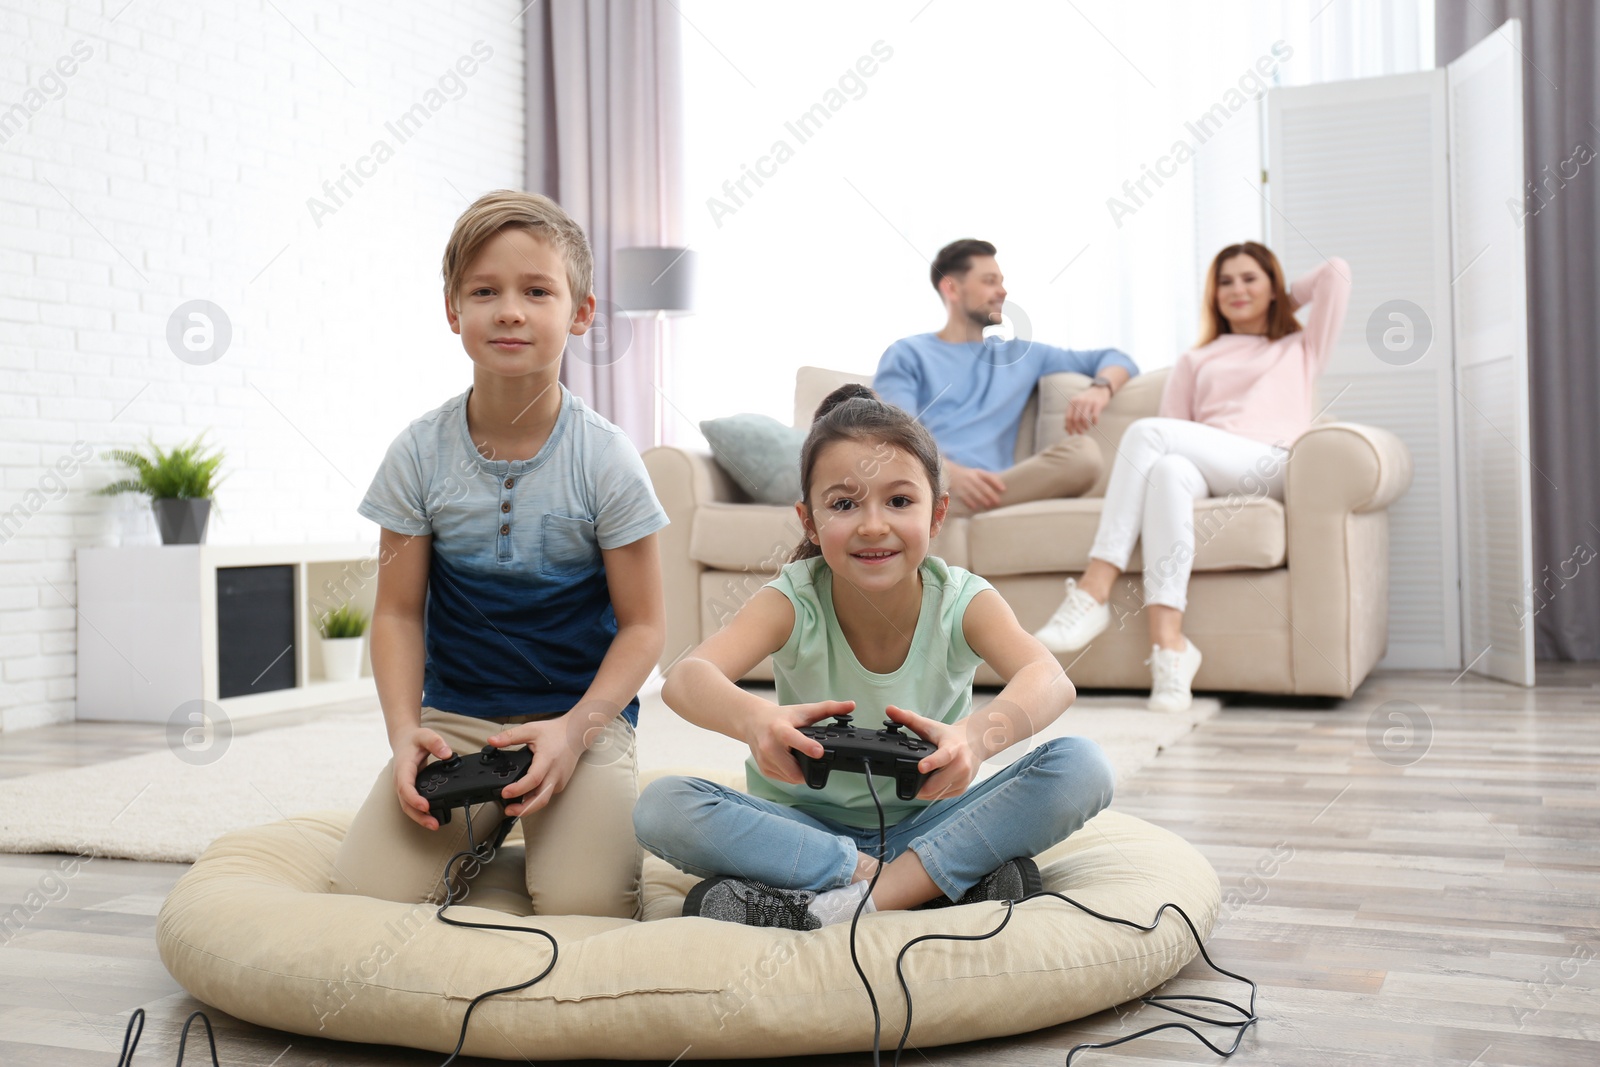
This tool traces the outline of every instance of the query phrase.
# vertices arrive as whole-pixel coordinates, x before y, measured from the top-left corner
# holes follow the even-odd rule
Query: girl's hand
[[[429,812],[429,803],[415,790],[415,780],[418,772],[430,755],[442,760],[450,758],[452,751],[440,735],[428,728],[416,726],[392,741],[394,783],[397,796],[403,811],[412,821],[429,830],[436,830],[440,824]]]
[[[526,745],[533,754],[533,761],[527,774],[504,788],[501,795],[507,802],[504,814],[513,817],[540,810],[568,784],[585,749],[582,718],[570,713],[564,716],[511,726],[488,739],[488,743],[498,748]]]
[[[747,741],[759,771],[770,779],[794,785],[804,784],[804,777],[791,749],[801,751],[814,758],[823,756],[823,747],[820,742],[799,732],[799,727],[811,725],[831,716],[849,714],[855,708],[855,701],[829,701],[772,707],[771,712],[753,722]]]
[[[917,795],[920,800],[935,800],[958,795],[963,792],[975,777],[981,764],[978,753],[972,750],[964,723],[948,724],[927,718],[909,710],[890,705],[885,710],[889,719],[910,729],[927,741],[936,745],[938,750],[922,759],[918,765],[919,771],[931,775]]]

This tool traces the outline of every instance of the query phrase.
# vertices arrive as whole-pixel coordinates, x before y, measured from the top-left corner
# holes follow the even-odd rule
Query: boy
[[[592,253],[581,229],[556,203],[540,195],[503,190],[482,196],[456,221],[443,260],[447,320],[474,364],[472,388],[413,422],[392,444],[359,511],[382,527],[371,657],[393,757],[352,824],[336,858],[332,890],[402,901],[438,900],[448,858],[468,845],[466,820],[459,813],[442,828],[414,787],[417,771],[431,757],[472,756],[484,746],[527,746],[535,755],[529,774],[504,789],[507,815],[524,817],[527,886],[536,914],[586,914],[630,918],[638,911],[639,855],[630,820],[637,793],[633,731],[641,686],[664,647],[664,607],[656,531],[668,524],[638,454],[621,430],[592,411],[557,380],[566,338],[587,332],[595,314]],[[502,812],[492,802],[474,810],[473,841],[491,839]]]

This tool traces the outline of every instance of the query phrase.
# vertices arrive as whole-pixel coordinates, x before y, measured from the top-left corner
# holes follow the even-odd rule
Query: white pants
[[[1229,515],[1249,500],[1267,497],[1282,501],[1287,447],[1269,445],[1200,423],[1173,418],[1146,418],[1135,421],[1122,437],[1107,488],[1102,515],[1090,555],[1124,571],[1136,541],[1143,539],[1144,601],[1184,611],[1195,547],[1194,500],[1210,497],[1229,497]]]

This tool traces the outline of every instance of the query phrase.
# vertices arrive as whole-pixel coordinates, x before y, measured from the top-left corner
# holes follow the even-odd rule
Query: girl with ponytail
[[[1057,719],[1076,694],[1057,660],[1019,625],[1007,604],[986,580],[927,554],[949,508],[937,446],[919,422],[861,385],[837,389],[820,404],[801,454],[802,499],[795,506],[805,536],[790,561],[727,625],[671,668],[662,692],[665,702],[685,719],[749,744],[745,792],[689,776],[666,778],[648,786],[634,812],[640,845],[702,880],[686,898],[685,913],[760,926],[812,929],[866,912],[1023,897],[1041,887],[1033,856],[1065,838],[1111,801],[1112,773],[1097,745],[1081,737],[1051,740],[974,785],[981,763]],[[862,728],[903,727],[937,747],[917,767],[929,776],[915,799],[901,800],[881,783],[874,803],[863,774],[836,765],[823,789],[807,788],[793,752],[822,757],[822,745],[799,728],[846,714]],[[972,715],[971,683],[981,661],[1007,681],[994,702]],[[778,701],[767,701],[740,688],[735,681],[771,655]],[[887,831],[885,852],[878,860],[879,804]]]

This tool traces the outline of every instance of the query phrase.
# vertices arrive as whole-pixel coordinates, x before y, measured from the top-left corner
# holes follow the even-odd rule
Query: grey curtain
[[[1600,399],[1600,104],[1600,8],[1586,0],[1436,0],[1436,62],[1443,67],[1512,16],[1522,21],[1525,149],[1527,250],[1532,460],[1545,477],[1533,477],[1534,587],[1524,608],[1534,610],[1537,656],[1542,659],[1600,660]]]
[[[629,320],[616,314],[610,299],[613,252],[616,248],[681,246],[682,114],[679,19],[668,0],[543,0],[526,11],[526,187],[554,198],[584,227],[596,254],[595,291],[599,307],[596,329],[568,343],[561,380],[601,414],[620,426],[641,450],[653,445],[658,361],[654,329],[648,319]]]

